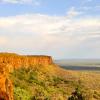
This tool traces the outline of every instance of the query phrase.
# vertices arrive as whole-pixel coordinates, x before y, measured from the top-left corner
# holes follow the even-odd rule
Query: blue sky
[[[67,58],[71,59],[76,58],[76,59],[81,58],[81,59],[86,58],[92,58],[90,59],[96,58],[100,58],[100,6],[100,0],[0,0],[0,51],[3,52],[15,52],[21,54],[30,54],[37,55],[35,54],[45,55],[49,55],[53,56],[54,59],[63,59]]]
[[[98,11],[100,11],[100,1],[98,0],[1,0],[0,7],[0,16],[11,16],[20,14],[31,13],[38,13],[52,15],[65,15],[70,8],[73,7],[77,10],[79,11],[83,10],[82,11],[86,10],[87,7],[87,11],[85,11],[85,13],[94,15],[93,13],[99,14]],[[10,1],[18,1],[17,3],[13,3]],[[29,3],[25,2],[24,1],[30,1]],[[20,1],[23,1],[23,2],[24,3],[20,3]]]

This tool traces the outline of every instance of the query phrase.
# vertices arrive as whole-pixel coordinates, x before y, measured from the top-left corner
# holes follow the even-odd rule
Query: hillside
[[[53,63],[52,57],[48,56],[26,56],[14,54],[6,53],[1,53],[0,56],[0,97],[1,95],[0,100],[68,100],[69,97],[71,97],[75,96],[75,98],[78,97],[74,95],[71,93],[75,92],[83,98],[80,100],[100,100],[100,73],[92,72],[82,72],[67,70],[65,70],[61,68],[57,65]],[[74,99],[69,99],[72,100]],[[80,99],[75,99],[78,100]]]

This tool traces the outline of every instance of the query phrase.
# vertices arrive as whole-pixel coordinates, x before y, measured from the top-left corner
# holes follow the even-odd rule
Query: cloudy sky
[[[0,52],[13,52],[21,54],[44,55],[49,55],[53,56],[54,59],[70,59],[89,58],[93,59],[94,58],[100,58],[100,0],[0,0]]]

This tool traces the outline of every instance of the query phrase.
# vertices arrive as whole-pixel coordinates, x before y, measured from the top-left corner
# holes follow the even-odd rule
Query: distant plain
[[[55,60],[55,63],[59,65],[61,67],[68,70],[72,70],[85,71],[100,71],[100,59],[85,59],[77,60],[79,59],[74,59],[70,60],[68,59],[66,60]]]

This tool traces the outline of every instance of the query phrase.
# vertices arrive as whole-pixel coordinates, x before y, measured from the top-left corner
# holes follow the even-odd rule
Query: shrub
[[[15,87],[14,90],[14,99],[17,100],[30,100],[31,96],[29,92],[25,90],[20,88],[21,87]]]
[[[85,100],[85,98],[82,93],[80,89],[78,88],[76,88],[74,92],[72,92],[71,96],[67,99],[69,100]]]

